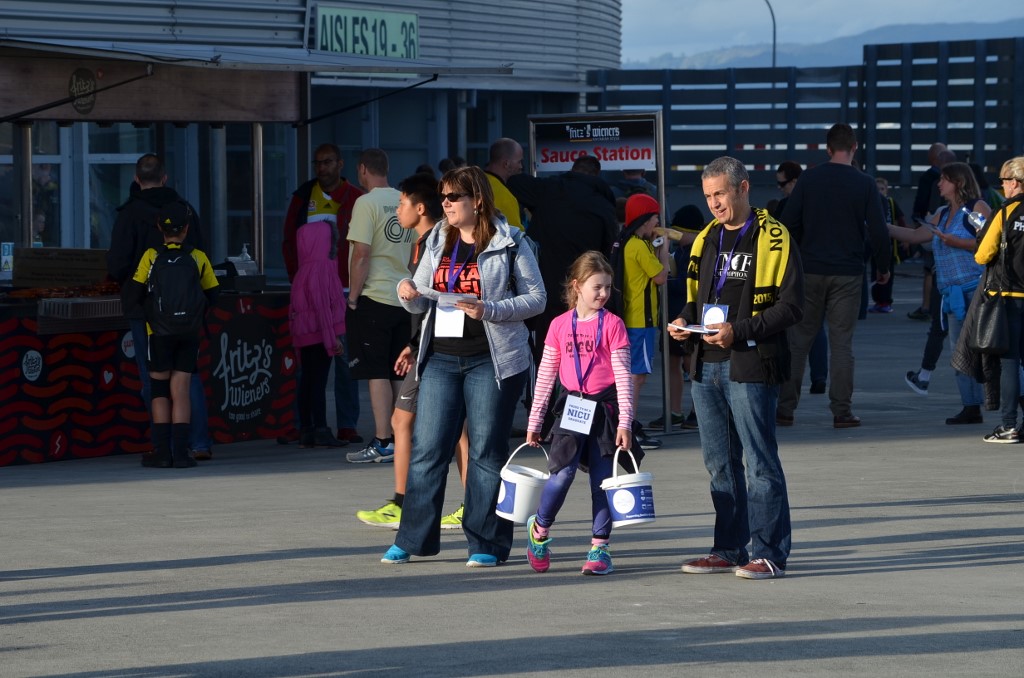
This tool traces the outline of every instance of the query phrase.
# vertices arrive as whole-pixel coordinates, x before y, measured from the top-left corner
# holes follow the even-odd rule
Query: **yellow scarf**
[[[756,240],[756,258],[754,266],[755,274],[752,305],[752,315],[756,315],[778,302],[780,288],[785,274],[792,244],[789,232],[782,224],[770,216],[766,209],[752,208],[760,231]],[[707,235],[711,229],[719,224],[716,218],[701,231],[693,242],[687,271],[687,302],[696,302],[701,259]]]

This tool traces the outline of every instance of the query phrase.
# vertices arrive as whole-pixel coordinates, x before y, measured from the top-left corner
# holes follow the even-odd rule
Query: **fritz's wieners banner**
[[[531,116],[531,156],[534,161],[534,173],[569,171],[576,159],[582,155],[594,155],[601,163],[602,170],[619,170],[640,169],[657,172],[660,141],[660,116],[653,113],[636,114],[603,113],[569,116]]]

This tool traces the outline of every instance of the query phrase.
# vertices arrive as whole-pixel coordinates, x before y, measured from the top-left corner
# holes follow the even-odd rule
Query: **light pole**
[[[764,0],[769,9],[772,22],[772,68],[776,68],[776,22],[774,12],[771,4],[768,0]]]

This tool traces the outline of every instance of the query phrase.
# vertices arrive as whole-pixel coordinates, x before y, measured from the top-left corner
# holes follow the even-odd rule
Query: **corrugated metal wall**
[[[619,67],[621,51],[621,0],[562,0],[558,2],[543,0],[477,0],[473,2],[442,0],[420,0],[415,3],[399,0],[382,0],[373,4],[381,10],[416,12],[419,16],[420,44],[421,57],[428,60],[440,60],[453,64],[471,65],[477,60],[514,62],[515,77],[578,80],[589,69]]]
[[[467,66],[482,62],[514,62],[515,78],[582,83],[586,70],[618,68],[621,51],[621,0],[479,0],[471,2],[455,0],[380,0],[376,2],[338,1],[338,5],[364,7],[378,11],[413,12],[419,15],[420,58]],[[57,39],[196,43],[201,44],[300,47],[305,34],[306,0],[4,0],[0,5],[0,35],[10,38],[45,37]]]
[[[73,40],[101,40],[135,42],[174,42],[219,45],[255,45],[281,47],[302,47],[306,0],[4,0],[0,5],[0,34],[7,38],[38,37]]]

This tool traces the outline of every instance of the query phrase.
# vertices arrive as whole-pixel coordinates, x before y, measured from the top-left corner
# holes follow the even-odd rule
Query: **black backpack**
[[[198,332],[203,324],[208,302],[202,287],[199,267],[191,255],[193,248],[187,244],[177,248],[170,248],[165,244],[158,250],[149,274],[146,302],[146,318],[155,336],[184,335]]]
[[[624,296],[625,279],[624,252],[627,241],[634,235],[643,223],[641,222],[630,228],[623,228],[616,240],[612,245],[609,260],[613,273],[612,287],[606,307],[610,312],[620,317],[624,317]],[[650,317],[650,309],[645,309],[646,315]],[[649,299],[646,289],[645,291],[645,300]]]

